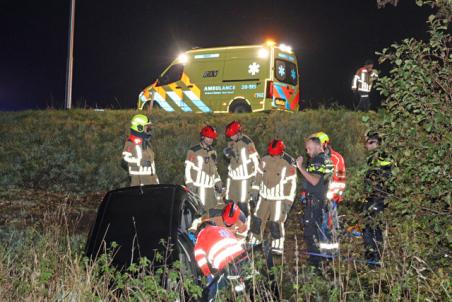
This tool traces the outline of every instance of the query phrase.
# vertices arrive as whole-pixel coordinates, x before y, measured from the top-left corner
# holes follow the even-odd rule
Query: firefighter
[[[209,215],[205,215],[201,217],[194,220],[189,230],[190,232],[194,233],[197,229],[200,224],[206,221],[210,221],[212,223],[217,226],[225,227],[240,239],[243,241],[246,239],[248,231],[247,218],[235,202],[231,200],[227,200],[225,205],[220,214],[209,218]]]
[[[341,154],[332,148],[328,135],[323,132],[317,132],[310,136],[319,138],[321,144],[324,149],[325,155],[330,158],[333,165],[333,172],[331,181],[329,182],[327,194],[327,203],[323,217],[322,229],[323,231],[322,235],[324,235],[327,242],[320,242],[320,248],[326,250],[331,250],[338,249],[337,236],[337,232],[339,227],[338,222],[338,204],[343,201],[346,184],[346,172],[345,161]]]
[[[268,153],[262,160],[259,167],[255,183],[253,186],[253,199],[257,200],[256,208],[251,218],[250,235],[249,241],[251,245],[255,245],[260,244],[263,239],[263,234],[267,221],[269,224],[272,241],[271,246],[272,255],[282,255],[284,250],[284,240],[285,234],[284,223],[291,208],[295,197],[297,174],[296,172],[295,161],[291,156],[284,152],[285,146],[282,140],[273,139],[270,143],[267,148]]]
[[[217,170],[217,154],[212,145],[217,136],[216,130],[212,126],[208,125],[201,129],[200,136],[200,143],[190,148],[187,154],[185,165],[185,183],[189,190],[198,195],[199,195],[200,200],[207,213],[211,210],[223,208],[223,204],[219,195],[223,193],[223,188],[221,180]]]
[[[303,177],[302,183],[303,189],[302,196],[304,196],[303,202],[304,206],[303,216],[304,234],[304,239],[309,255],[309,261],[313,266],[318,266],[321,260],[319,248],[319,241],[321,237],[322,211],[325,206],[326,196],[330,179],[333,172],[333,166],[330,159],[325,155],[324,150],[318,137],[310,137],[306,140],[305,145],[309,158],[306,164],[306,168],[303,166],[304,158],[301,156],[297,158],[297,166]]]
[[[246,251],[240,241],[231,231],[224,227],[211,225],[210,223],[205,222],[198,228],[199,229],[194,247],[194,254],[197,264],[204,276],[206,276],[209,282],[203,293],[203,301],[214,301],[217,290],[227,285],[228,278],[221,279],[225,275],[231,279],[239,279],[243,271],[241,267],[247,263],[249,259]]]
[[[365,65],[357,70],[354,76],[352,83],[352,90],[355,94],[355,95],[358,100],[357,110],[367,112],[369,109],[371,104],[370,99],[370,94],[372,87],[373,83],[378,77],[378,72],[372,68],[375,66],[372,60],[366,60]]]
[[[128,171],[131,178],[131,186],[158,184],[159,182],[156,172],[155,163],[155,156],[150,142],[152,137],[151,130],[151,122],[147,116],[140,114],[133,116],[131,121],[130,134],[125,144],[122,155],[124,160],[128,165]]]
[[[393,162],[386,154],[379,149],[382,142],[381,136],[375,132],[370,132],[366,134],[366,148],[370,155],[368,159],[368,169],[365,176],[365,183],[367,195],[367,201],[365,205],[364,211],[366,219],[366,224],[363,232],[363,236],[366,252],[367,259],[373,263],[379,263],[381,256],[381,246],[383,241],[383,237],[381,227],[380,215],[383,211],[385,207],[385,199],[388,194],[388,187],[386,183],[392,175]]]
[[[224,150],[224,155],[229,159],[228,172],[228,176],[226,186],[226,198],[231,199],[237,202],[242,212],[247,216],[250,214],[250,207],[249,203],[250,197],[250,190],[256,176],[259,163],[259,156],[252,140],[247,136],[242,133],[242,129],[240,123],[237,121],[233,121],[226,126],[225,133],[226,137],[230,140],[227,146]]]

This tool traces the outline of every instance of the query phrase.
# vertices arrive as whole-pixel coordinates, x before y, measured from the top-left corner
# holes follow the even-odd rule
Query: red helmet
[[[227,125],[225,129],[225,135],[230,138],[231,137],[235,135],[241,131],[241,126],[239,122],[237,121],[233,121]]]
[[[208,125],[204,127],[201,130],[200,134],[202,137],[206,137],[214,139],[218,138],[217,137],[217,133],[214,127]]]
[[[240,216],[240,210],[238,206],[234,202],[230,201],[224,208],[222,213],[222,217],[223,221],[226,226],[230,226],[236,223],[238,220]]]
[[[273,155],[282,155],[285,149],[285,146],[282,140],[273,139],[269,144],[268,147],[267,152],[268,150],[268,154]]]

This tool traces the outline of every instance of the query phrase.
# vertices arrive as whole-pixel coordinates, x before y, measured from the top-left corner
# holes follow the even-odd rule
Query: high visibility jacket
[[[155,155],[150,145],[144,148],[143,143],[143,139],[134,135],[130,135],[127,140],[124,147],[122,155],[123,155],[123,158],[128,164],[129,175],[156,175],[155,162]]]
[[[320,178],[319,182],[315,185],[311,185],[304,177],[302,181],[303,191],[308,195],[307,198],[310,199],[315,199],[320,201],[324,201],[327,197],[328,188],[334,168],[333,164],[329,156],[325,155],[325,153],[320,153],[313,157],[314,158],[309,158],[306,164],[306,171],[312,174],[318,175]]]
[[[369,156],[367,163],[368,165],[368,169],[365,176],[365,182],[366,190],[369,195],[369,199],[373,199],[375,200],[379,199],[383,200],[387,196],[389,192],[389,188],[386,183],[390,179],[392,175],[392,170],[394,163],[384,152],[376,151]]]
[[[200,144],[198,144],[189,149],[185,163],[185,184],[188,185],[192,184],[197,187],[212,188],[216,185],[215,184],[221,181],[220,177],[218,173],[216,164],[217,162],[217,155],[215,150],[211,147],[205,148]]]
[[[194,255],[198,265],[204,275],[207,276],[223,269],[236,258],[245,253],[245,251],[240,242],[234,235],[233,233],[225,228],[217,226],[207,226],[198,234],[194,249]]]
[[[285,153],[281,156],[273,156],[267,155],[263,157],[258,170],[256,180],[253,189],[258,190],[261,197],[270,200],[284,200],[293,202],[295,196],[297,177],[295,162],[295,160],[289,155]]]
[[[364,92],[369,93],[371,90],[373,82],[378,76],[377,72],[374,70],[370,71],[366,68],[364,67],[360,67],[362,68],[358,69],[353,79],[352,85],[352,89],[356,89],[361,92]]]
[[[237,141],[232,141],[228,143],[228,147],[233,151],[234,155],[230,159],[228,170],[228,175],[231,179],[236,180],[244,180],[249,179],[256,176],[259,163],[259,156],[257,152],[254,144],[250,138],[246,135],[242,135],[242,137]]]
[[[343,195],[345,191],[346,185],[346,168],[345,164],[344,159],[341,154],[336,151],[330,147],[329,148],[330,158],[334,166],[333,173],[331,181],[328,186],[327,199],[332,200],[339,202],[343,201]]]

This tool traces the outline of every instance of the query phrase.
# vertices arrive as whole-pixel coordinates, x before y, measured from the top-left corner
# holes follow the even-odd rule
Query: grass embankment
[[[121,167],[121,155],[124,142],[128,134],[129,122],[135,111],[112,111],[98,112],[85,110],[63,111],[50,111],[30,111],[14,113],[0,113],[0,168],[1,174],[0,185],[4,187],[21,187],[60,191],[80,192],[103,191],[127,185],[127,173]],[[301,154],[304,149],[303,139],[315,131],[323,130],[330,135],[335,147],[343,154],[349,166],[354,167],[363,160],[362,138],[365,130],[360,120],[360,114],[347,111],[319,110],[292,114],[280,112],[244,115],[209,115],[156,113],[152,117],[154,125],[154,146],[157,158],[156,164],[159,177],[162,183],[183,183],[183,170],[186,153],[189,147],[199,141],[199,130],[206,123],[216,126],[220,135],[216,145],[220,160],[219,165],[221,176],[226,177],[226,162],[221,155],[225,145],[224,126],[234,119],[239,119],[243,124],[245,131],[255,142],[258,150],[261,154],[265,152],[268,142],[275,137],[283,139],[287,146],[288,153],[294,156]]]
[[[163,274],[171,274],[173,281],[178,279],[177,267],[172,271],[151,270],[148,261],[124,274],[115,273],[109,266],[108,256],[93,264],[83,258],[83,248],[87,230],[103,193],[107,190],[127,185],[127,174],[120,166],[122,148],[128,132],[128,122],[134,111],[115,111],[97,112],[82,110],[68,111],[33,111],[14,113],[0,113],[0,187],[5,188],[0,194],[0,228],[2,228],[0,253],[0,301],[104,301],[108,300],[151,301],[173,301],[183,287],[196,296],[200,289],[189,279],[184,279],[170,289],[161,287],[158,282]],[[361,239],[344,238],[341,243],[342,259],[325,264],[321,275],[312,274],[305,265],[299,214],[301,207],[297,202],[287,221],[286,258],[288,262],[282,269],[283,277],[278,284],[285,299],[304,301],[359,301],[372,299],[384,301],[415,300],[446,301],[449,297],[450,283],[445,270],[426,263],[409,242],[413,235],[410,230],[386,228],[386,242],[384,252],[384,266],[379,269],[371,269],[361,262],[363,252]],[[235,116],[228,115],[154,114],[153,119],[155,127],[154,139],[157,156],[157,168],[161,182],[182,183],[186,149],[199,140],[198,131],[206,123],[214,124],[222,134],[225,125],[235,118],[242,120],[246,133],[254,139],[261,154],[272,137],[284,138],[289,153],[295,156],[303,153],[303,138],[315,131],[323,130],[329,134],[336,149],[344,155],[349,168],[349,200],[341,206],[341,214],[345,214],[344,225],[358,221],[360,200],[354,198],[362,176],[358,171],[365,165],[362,138],[365,130],[360,114],[346,111],[319,110],[292,114],[278,112]],[[271,297],[265,279],[256,280],[257,300],[276,301],[282,297]],[[220,155],[226,141],[221,134],[216,147]],[[225,177],[226,162],[220,157],[220,174]],[[180,300],[189,301],[187,295]]]

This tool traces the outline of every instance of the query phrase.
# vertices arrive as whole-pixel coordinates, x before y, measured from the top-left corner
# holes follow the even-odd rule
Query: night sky
[[[354,72],[368,58],[376,59],[374,52],[406,37],[425,38],[427,16],[432,12],[428,9],[416,7],[414,0],[401,0],[398,7],[389,6],[384,9],[377,9],[376,0],[242,1],[209,1],[193,0],[189,1],[111,0],[76,0],[76,30],[75,39],[73,105],[127,108],[135,106],[138,93],[155,79],[178,54],[195,46],[202,47],[261,44],[268,38],[291,45],[296,53],[301,67],[301,99],[312,102],[324,98],[347,106],[351,97],[350,84]],[[0,0],[0,110],[12,110],[54,107],[60,108],[64,106],[67,46],[67,35],[70,0]]]

